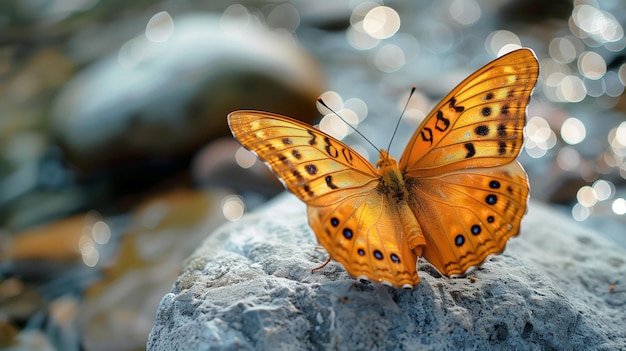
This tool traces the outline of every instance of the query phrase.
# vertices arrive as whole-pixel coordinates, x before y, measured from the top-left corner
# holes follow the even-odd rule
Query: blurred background
[[[528,110],[525,145],[519,159],[529,173],[532,199],[548,204],[626,248],[626,100],[623,93],[626,82],[625,40],[626,0],[486,1],[477,0],[409,1],[303,0],[281,1],[171,1],[24,0],[0,2],[0,348],[6,350],[143,350],[161,297],[169,291],[186,257],[221,223],[235,221],[284,189],[271,173],[231,138],[225,123],[226,113],[238,109],[257,109],[281,113],[315,124],[375,161],[377,154],[363,139],[316,104],[318,95],[376,145],[385,148],[413,84],[417,86],[390,152],[398,158],[409,137],[432,106],[464,78],[497,56],[521,46],[533,48],[541,64],[540,77]]]

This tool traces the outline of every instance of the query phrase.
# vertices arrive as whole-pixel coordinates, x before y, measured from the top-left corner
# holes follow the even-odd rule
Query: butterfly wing
[[[236,111],[228,114],[228,124],[235,138],[245,147],[254,153],[270,167],[287,189],[311,206],[325,206],[336,203],[349,196],[353,191],[378,185],[378,171],[365,159],[346,145],[326,134],[304,123],[288,117],[260,111]]]
[[[425,176],[442,174],[454,170],[479,167],[491,167],[506,164],[516,158],[522,146],[526,107],[538,76],[538,62],[533,52],[529,49],[523,48],[507,54],[491,62],[475,72],[461,83],[444,98],[423,121],[409,142],[400,160],[400,169],[406,171],[408,176]]]
[[[328,135],[301,122],[284,116],[258,111],[236,111],[228,115],[229,128],[240,143],[267,163],[288,189],[308,205],[309,222],[319,241],[327,250],[331,257],[342,264],[351,275],[397,286],[415,286],[419,281],[416,270],[416,258],[401,234],[399,213],[377,189],[380,183],[378,171],[365,159],[346,145]]]
[[[502,166],[455,171],[439,176],[412,179],[407,185],[411,194],[409,201],[411,207],[420,221],[427,242],[421,254],[442,273],[447,276],[463,274],[470,267],[479,265],[488,255],[500,253],[504,248],[508,239],[518,234],[522,217],[525,213],[529,189],[525,172],[517,160]]]
[[[319,241],[326,248],[333,259],[341,263],[346,269],[350,275],[359,278],[366,278],[372,281],[389,284],[398,287],[413,287],[419,283],[419,279],[416,269],[417,257],[413,254],[407,241],[407,237],[403,234],[404,228],[398,211],[394,203],[390,203],[390,199],[375,188],[364,191],[356,192],[337,205],[320,207],[308,207],[309,222],[316,233]]]
[[[518,233],[522,216],[525,212],[528,195],[527,175],[515,159],[522,147],[526,108],[538,76],[538,63],[531,49],[521,49],[498,58],[477,71],[461,83],[434,108],[433,112],[424,120],[411,139],[400,160],[400,168],[404,175],[409,195],[409,203],[422,229],[427,243],[421,254],[446,276],[461,274],[471,267],[479,264],[490,254],[501,252],[509,238]]]

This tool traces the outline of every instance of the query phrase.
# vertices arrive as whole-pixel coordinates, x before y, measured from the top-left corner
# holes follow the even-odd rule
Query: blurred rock
[[[47,335],[41,331],[29,329],[21,332],[15,337],[10,347],[3,348],[3,351],[53,351],[58,349],[54,347],[53,342],[49,339]],[[73,351],[76,349],[65,349],[68,351]]]
[[[12,323],[15,325],[23,325],[33,315],[45,306],[44,300],[40,293],[35,286],[27,284],[16,278],[7,278],[0,282],[0,320],[5,320],[7,324]],[[6,328],[3,332],[7,332]]]
[[[16,336],[19,334],[19,330],[13,325],[11,323],[4,320],[0,320],[0,347],[5,348],[9,346],[17,344]]]
[[[96,220],[93,215],[88,215],[82,214],[63,219],[17,233],[9,238],[2,248],[0,255],[0,261],[5,260],[38,260],[61,261],[74,261],[80,259],[81,255],[79,247],[79,240],[84,235],[91,235],[90,226],[94,224]]]
[[[444,349],[516,350],[557,349],[622,349],[626,348],[625,314],[626,290],[619,278],[626,273],[625,251],[541,204],[532,201],[523,223],[521,236],[512,240],[504,254],[492,257],[467,278],[446,279],[424,260],[419,261],[421,282],[414,290],[400,290],[376,284],[359,282],[349,277],[341,265],[332,262],[319,271],[310,271],[324,261],[325,254],[316,248],[315,237],[307,225],[304,206],[291,194],[279,198],[258,212],[214,232],[192,256],[172,291],[163,298],[148,343],[148,350],[199,349],[225,350],[229,349],[254,350],[331,349],[335,350]]]
[[[170,288],[180,271],[181,263],[206,237],[212,230],[225,221],[220,204],[226,194],[218,191],[207,192],[179,190],[157,196],[146,201],[133,212],[131,222],[120,241],[117,253],[111,260],[99,263],[102,270],[102,279],[87,289],[77,317],[81,330],[82,346],[87,350],[131,350],[144,348],[147,336],[154,323],[155,312],[162,297]]]
[[[42,337],[49,337],[57,349],[120,350],[140,349],[145,346],[146,338],[154,323],[155,311],[163,295],[169,290],[180,270],[181,264],[215,227],[226,221],[221,204],[231,194],[216,190],[204,192],[183,189],[155,195],[145,200],[129,215],[103,218],[93,213],[81,214],[22,232],[5,240],[0,261],[0,277],[19,276],[25,281],[7,277],[0,283],[0,321],[6,321],[0,332],[5,333],[16,350],[33,342],[40,342],[42,335],[23,331],[17,335],[11,329],[12,324],[26,325],[48,331]],[[34,281],[39,285],[37,290],[30,284]]]
[[[313,58],[297,45],[291,35],[280,31],[271,31],[257,24],[240,19],[209,14],[195,14],[174,18],[172,36],[160,42],[151,41],[143,34],[125,43],[119,51],[88,67],[70,81],[60,94],[54,106],[52,123],[56,136],[72,161],[82,169],[100,169],[113,163],[141,158],[168,158],[190,153],[213,138],[227,134],[226,114],[236,109],[261,109],[290,115],[305,120],[310,120],[318,116],[314,101],[323,89],[322,71]]]
[[[231,136],[213,141],[198,152],[192,162],[191,168],[194,181],[204,187],[210,188],[215,187],[229,189],[246,197],[246,205],[249,206],[253,203],[255,198],[263,202],[283,191],[284,187],[268,167],[253,154],[244,148]],[[247,162],[244,168],[240,163]]]

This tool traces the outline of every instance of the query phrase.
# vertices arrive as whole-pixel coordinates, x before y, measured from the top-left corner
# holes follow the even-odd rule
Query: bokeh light
[[[545,119],[538,116],[534,116],[528,120],[527,124],[524,130],[526,137],[524,148],[529,156],[533,158],[539,158],[545,156],[548,150],[552,149],[556,144],[556,136]]]
[[[344,108],[353,111],[357,118],[359,123],[365,120],[368,114],[368,108],[366,103],[362,99],[356,98],[351,98],[346,100],[344,104]]]
[[[448,7],[449,14],[452,20],[462,25],[467,26],[473,25],[475,23],[480,19],[481,15],[481,9],[479,5],[476,1],[472,0],[452,0]]]
[[[98,262],[100,257],[99,252],[94,246],[90,245],[85,245],[81,250],[81,256],[84,264],[89,267],[94,267],[96,266]]]
[[[583,221],[587,219],[591,213],[591,209],[579,203],[576,203],[572,208],[572,218],[576,220],[577,221]]]
[[[257,161],[257,157],[250,151],[244,148],[245,147],[241,147],[236,151],[235,156],[235,160],[238,165],[243,168],[249,168],[253,166],[256,162]]]
[[[394,35],[400,27],[400,18],[397,12],[392,8],[385,6],[377,6],[368,11],[363,20],[363,30],[372,37],[378,39],[385,39]]]
[[[273,28],[280,28],[283,30],[290,32],[294,32],[300,25],[300,17],[298,9],[294,5],[290,3],[283,3],[277,5],[271,10],[267,16],[266,21],[267,25]]]
[[[556,161],[557,161],[558,166],[562,169],[566,171],[574,171],[580,169],[581,158],[579,153],[574,148],[570,147],[562,147],[558,152]]]
[[[78,248],[81,255],[82,260],[85,265],[89,267],[95,267],[99,260],[99,253],[96,247],[96,243],[94,240],[92,232],[92,225],[86,225],[83,229],[83,233],[79,239],[78,244]]]
[[[499,30],[493,32],[488,35],[485,44],[488,51],[493,55],[498,57],[503,55],[509,52],[521,47],[521,42],[519,38],[515,33],[505,30]]]
[[[558,62],[561,63],[570,63],[574,61],[578,55],[577,48],[574,42],[578,43],[578,39],[571,37],[559,37],[553,39],[550,44],[549,49],[550,56]]]
[[[545,94],[548,99],[558,102],[576,103],[584,100],[586,96],[597,98],[621,96],[624,90],[625,81],[618,70],[611,70],[609,66],[610,57],[605,54],[601,55],[597,47],[602,47],[610,52],[620,52],[626,47],[623,28],[610,11],[600,9],[598,3],[589,2],[583,3],[576,3],[569,20],[569,28],[572,34],[555,38],[551,42],[549,47],[550,59],[542,60],[542,76],[545,82]],[[611,108],[617,102],[610,99],[598,99],[597,103],[605,108]],[[616,7],[616,2],[601,4],[607,8]],[[554,60],[557,64],[553,64],[548,60]]]
[[[401,48],[394,44],[386,44],[378,48],[374,56],[374,64],[376,68],[383,72],[392,72],[396,71],[404,66],[406,62],[404,52]]]
[[[109,226],[103,221],[97,221],[92,227],[92,236],[94,241],[98,244],[103,245],[108,243],[111,237],[111,230]]]
[[[167,41],[172,35],[174,31],[174,23],[172,18],[168,12],[163,11],[154,15],[148,22],[145,32],[146,38],[150,41],[155,43],[159,43]]]
[[[326,91],[319,96],[333,111],[330,111],[318,102],[317,107],[320,113],[324,114],[319,124],[319,129],[332,136],[340,140],[353,133],[360,123],[367,117],[368,109],[366,104],[361,99],[355,98],[348,99],[344,104],[342,97],[336,91]]]
[[[578,68],[582,75],[590,79],[595,80],[599,79],[606,74],[607,68],[606,63],[602,57],[598,53],[591,51],[586,51],[581,54],[578,59]]]
[[[579,119],[572,117],[566,119],[561,126],[561,136],[565,142],[571,145],[577,144],[581,142],[585,139],[586,135],[586,129],[583,123]]]
[[[626,214],[626,200],[623,198],[617,198],[612,202],[612,206],[611,207],[613,212],[618,215],[622,215]]]
[[[615,186],[612,182],[605,180],[600,179],[593,183],[592,187],[595,192],[598,201],[604,201],[613,198],[615,191]]]
[[[610,42],[616,42],[623,38],[624,32],[620,24],[610,12],[603,11],[589,4],[576,5],[573,11],[571,19],[575,28],[570,27],[573,33],[582,39],[592,39],[597,42],[603,43]]]
[[[371,10],[379,5],[374,2],[367,1],[359,4],[352,11],[350,19],[350,26],[346,33],[348,43],[353,47],[360,50],[367,50],[373,48],[379,44],[380,40],[368,34],[364,28],[363,22],[365,17],[369,12]]]
[[[242,197],[237,195],[230,195],[225,197],[222,201],[222,211],[225,218],[229,221],[236,221],[240,219],[245,212],[245,205]]]
[[[560,100],[568,102],[580,102],[585,98],[587,91],[582,79],[575,75],[567,75],[561,80],[559,90],[557,90],[557,95]]]

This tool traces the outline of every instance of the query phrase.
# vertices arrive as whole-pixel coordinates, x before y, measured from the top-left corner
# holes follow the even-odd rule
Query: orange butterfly
[[[331,258],[341,263],[351,276],[397,286],[412,287],[420,282],[416,267],[417,257],[423,256],[445,276],[459,275],[483,262],[488,255],[502,252],[508,239],[519,232],[521,218],[525,214],[529,190],[526,172],[516,160],[522,146],[526,107],[538,76],[538,62],[532,50],[523,48],[500,57],[472,74],[447,95],[424,120],[411,138],[398,163],[382,149],[375,167],[348,146],[321,131],[294,119],[262,111],[235,111],[228,115],[229,127],[239,142],[266,162],[289,190],[307,204],[308,220],[318,240],[327,250]]]

